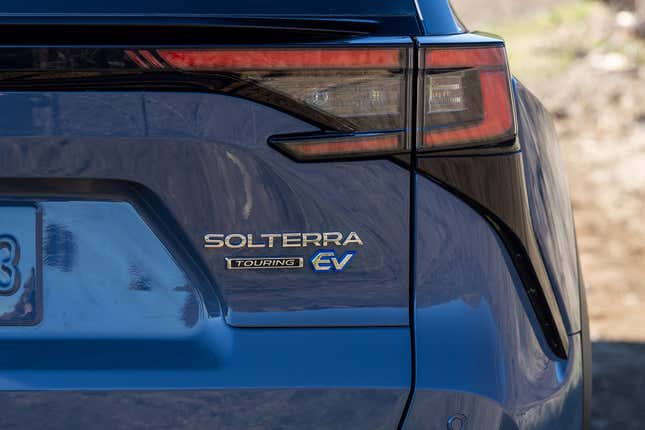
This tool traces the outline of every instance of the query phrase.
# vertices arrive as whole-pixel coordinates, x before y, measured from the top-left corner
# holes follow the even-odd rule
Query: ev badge
[[[310,262],[315,272],[328,272],[330,271],[339,272],[343,271],[356,253],[353,251],[346,252],[340,259],[336,256],[336,252],[332,250],[320,250],[311,257]]]

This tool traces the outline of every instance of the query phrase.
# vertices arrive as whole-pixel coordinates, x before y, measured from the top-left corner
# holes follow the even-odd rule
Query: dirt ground
[[[594,356],[593,371],[594,382],[593,429],[645,429],[645,408],[641,407],[645,393],[645,258],[645,75],[645,42],[637,37],[632,15],[593,1],[558,2],[551,0],[493,0],[499,14],[491,14],[491,2],[476,0],[453,0],[455,7],[469,28],[491,31],[503,35],[507,41],[512,69],[542,100],[555,116],[571,190],[583,272],[587,286]]]

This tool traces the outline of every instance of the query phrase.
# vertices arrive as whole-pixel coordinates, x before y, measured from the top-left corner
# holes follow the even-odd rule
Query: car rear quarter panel
[[[529,429],[580,428],[583,418],[581,347],[579,335],[570,336],[571,349],[568,359],[563,361],[555,357],[545,342],[542,331],[527,300],[525,291],[503,244],[486,220],[464,202],[427,178],[418,176],[416,183],[417,217],[416,221],[415,324],[416,373],[415,394],[405,428],[444,428],[450,416],[462,414],[467,417],[469,429]]]

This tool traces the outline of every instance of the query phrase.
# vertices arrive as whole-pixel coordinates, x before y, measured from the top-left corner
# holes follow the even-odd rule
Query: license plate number
[[[21,206],[9,206],[0,204],[0,325],[33,325],[39,323],[42,317],[42,286],[40,274],[40,211],[34,206],[27,205]]]

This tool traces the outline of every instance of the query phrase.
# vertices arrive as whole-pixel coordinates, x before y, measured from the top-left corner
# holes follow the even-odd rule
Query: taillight
[[[273,146],[296,160],[314,160],[371,157],[412,152],[412,137],[416,137],[416,150],[420,152],[492,145],[512,141],[515,135],[514,109],[505,49],[500,43],[422,46],[418,49],[417,66],[413,64],[413,48],[397,41],[392,45],[273,48],[232,48],[135,50],[125,51],[136,66],[155,72],[174,70],[202,76],[226,78],[219,91],[265,103],[308,121],[320,128],[318,133],[273,136],[269,141]],[[483,37],[470,35],[470,39]]]
[[[272,139],[272,144],[292,157],[303,160],[336,157],[340,158],[405,152],[409,147],[406,131],[410,110],[408,96],[410,49],[398,47],[354,47],[348,48],[282,49],[241,49],[159,50],[156,55],[172,68],[195,72],[233,73],[240,80],[255,87],[264,89],[277,96],[289,98],[306,109],[315,111],[332,119],[328,127],[322,124],[322,133],[304,136],[278,136]]]
[[[505,50],[503,46],[427,47],[420,52],[421,81],[419,88],[419,132],[417,148],[422,151],[488,145],[512,140],[515,135],[514,112]]]

